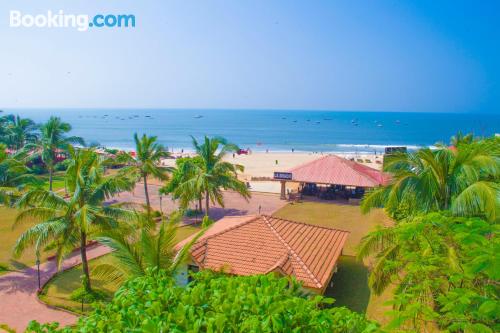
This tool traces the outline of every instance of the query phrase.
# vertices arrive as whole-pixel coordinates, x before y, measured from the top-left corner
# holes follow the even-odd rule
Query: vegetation
[[[16,260],[12,259],[12,250],[18,237],[28,228],[34,225],[34,221],[30,220],[27,220],[22,227],[13,228],[18,211],[15,209],[4,206],[0,206],[0,268],[0,275],[8,271],[27,268],[35,263],[36,257],[34,251],[25,251],[22,256]],[[41,260],[44,260],[48,256],[53,254],[52,250],[41,254]]]
[[[45,246],[51,243],[57,248],[57,257],[60,264],[65,254],[70,252],[76,247],[80,247],[84,280],[84,287],[87,292],[91,292],[91,284],[86,251],[88,239],[98,231],[115,228],[118,224],[118,219],[130,218],[130,213],[122,208],[102,205],[105,200],[122,191],[131,190],[133,182],[121,175],[104,176],[103,160],[96,153],[88,149],[75,150],[70,148],[70,162],[66,175],[66,180],[69,198],[63,197],[53,192],[41,189],[30,190],[18,201],[17,206],[23,210],[16,219],[16,223],[20,223],[27,219],[33,219],[39,223],[25,231],[17,240],[14,250],[15,255],[20,255],[28,246],[34,246],[37,254]]]
[[[250,194],[244,182],[237,179],[237,171],[244,171],[242,166],[223,161],[223,159],[227,154],[238,150],[237,146],[228,142],[223,138],[208,138],[206,135],[202,144],[192,137],[194,150],[199,158],[186,159],[182,166],[182,175],[180,184],[174,184],[174,188],[170,191],[176,196],[182,199],[181,202],[185,204],[194,199],[199,199],[204,195],[205,203],[205,215],[208,216],[210,201],[213,205],[216,202],[223,207],[224,205],[222,190],[233,190],[240,194],[246,199],[250,198]],[[167,188],[166,193],[171,189]]]
[[[395,155],[389,159],[385,169],[394,173],[393,183],[372,192],[364,199],[363,206],[365,211],[372,207],[382,205],[398,221],[394,227],[380,228],[364,237],[359,248],[358,257],[363,259],[374,258],[369,280],[370,287],[375,294],[380,294],[391,288],[394,290],[392,320],[387,327],[392,330],[404,329],[414,331],[445,330],[451,332],[495,332],[499,330],[498,315],[500,306],[497,282],[500,277],[500,244],[498,238],[498,218],[500,194],[499,178],[500,174],[499,138],[477,139],[459,134],[452,139],[453,147],[441,146],[436,150],[422,149],[412,153]]]
[[[204,163],[202,158],[198,156],[190,157],[176,159],[176,166],[172,172],[172,176],[165,186],[160,189],[160,193],[166,195],[171,195],[174,200],[178,200],[181,208],[186,209],[192,201],[198,201],[198,210],[202,212],[202,203],[203,195],[202,191],[189,191],[182,185],[185,183],[195,177],[193,165],[197,166],[199,168],[203,168]]]
[[[39,296],[42,301],[52,306],[66,309],[74,312],[83,313],[87,313],[94,309],[92,302],[84,302],[82,312],[82,304],[81,300],[76,300],[72,299],[76,290],[82,290],[82,267],[79,265],[61,272],[55,275],[43,288]],[[92,284],[93,290],[96,290],[105,295],[104,300],[109,302],[120,285],[114,281],[108,281],[95,278],[92,274],[93,269],[99,265],[109,263],[115,259],[108,254],[89,261],[89,268],[91,272]]]
[[[286,331],[329,332],[373,332],[378,329],[376,324],[368,321],[361,315],[350,311],[345,308],[332,308],[326,307],[334,301],[320,296],[306,297],[297,283],[291,280],[270,275],[263,276],[233,277],[204,272],[194,274],[194,280],[185,288],[176,286],[169,272],[149,270],[147,275],[130,280],[117,292],[112,302],[101,306],[87,317],[81,319],[75,327],[65,328],[63,332],[141,331],[154,332],[274,332]],[[27,331],[34,332],[57,332],[57,324],[41,325],[33,321]]]
[[[423,148],[411,153],[400,153],[388,156],[385,162],[385,170],[393,175],[393,180],[389,186],[379,188],[367,194],[362,203],[362,208],[365,212],[374,207],[384,207],[395,219],[402,219],[415,214],[444,210],[451,210],[456,216],[480,216],[492,221],[498,219],[500,194],[500,139],[477,140],[465,139],[460,135],[453,140],[458,145],[450,147],[441,144],[438,149]]]
[[[177,270],[180,264],[185,261],[190,248],[203,233],[202,231],[188,243],[180,249],[175,248],[178,241],[176,236],[182,214],[180,212],[172,214],[169,221],[162,220],[158,229],[155,223],[148,215],[136,214],[137,220],[133,223],[126,225],[122,224],[120,228],[105,231],[103,236],[96,238],[100,243],[106,245],[114,251],[110,254],[115,260],[110,263],[102,264],[96,267],[94,273],[96,277],[102,280],[113,281],[121,283],[128,279],[144,275],[148,269],[161,269],[173,275]]]
[[[6,146],[0,143],[0,204],[10,204],[14,199],[20,195],[20,190],[26,187],[26,185],[37,183],[36,177],[28,173],[29,169],[26,165],[25,155],[21,153],[17,153],[9,156],[6,151]]]
[[[79,265],[68,270],[62,271],[49,281],[45,286],[40,297],[44,302],[52,306],[64,308],[74,312],[82,313],[82,305],[81,301],[76,301],[72,300],[73,293],[81,287],[81,277],[82,267]],[[123,281],[107,279],[105,275],[99,276],[99,269],[95,269],[101,265],[107,265],[119,268],[120,264],[116,262],[116,258],[110,254],[100,257],[89,261],[89,267],[93,285],[93,290],[97,290],[106,295],[105,301],[110,301],[115,293],[122,284]],[[177,228],[174,244],[184,239],[201,230],[200,227],[186,226]],[[87,314],[94,309],[94,304],[83,303],[83,313]]]
[[[403,328],[421,331],[437,323],[440,328],[455,332],[494,332],[500,329],[497,319],[500,303],[494,281],[500,280],[500,246],[498,225],[491,224],[479,218],[452,217],[444,213],[431,213],[400,223],[392,228],[381,229],[365,237],[359,252],[361,259],[376,252],[376,261],[369,279],[370,286],[375,293],[380,293],[392,283],[397,286],[392,303],[394,307],[393,320],[388,328]]]
[[[6,115],[1,117],[0,118],[0,125],[2,126],[2,130],[0,132],[0,143],[4,143],[10,148],[14,150],[19,150],[24,147],[27,143],[31,143],[36,141],[38,137],[37,126],[32,119],[22,118],[18,115],[17,116],[11,115]]]
[[[54,169],[57,163],[62,160],[57,158],[57,154],[67,151],[70,144],[78,144],[84,146],[85,142],[82,138],[74,136],[67,136],[66,134],[71,131],[71,125],[61,121],[61,119],[57,117],[50,117],[50,119],[40,127],[40,138],[33,143],[26,145],[27,149],[36,153],[32,155],[32,159],[39,158],[44,163],[49,174],[49,191],[52,191]]]
[[[118,157],[118,161],[120,161],[128,164],[129,165],[121,170],[121,174],[132,175],[138,180],[142,180],[144,184],[144,188],[146,203],[148,214],[151,212],[151,207],[148,189],[148,177],[152,176],[153,177],[162,180],[168,180],[167,173],[170,169],[169,168],[160,166],[161,159],[170,156],[167,150],[162,145],[157,143],[157,137],[153,136],[149,137],[144,134],[140,139],[137,134],[134,134],[134,138],[136,149],[135,154],[123,152]]]

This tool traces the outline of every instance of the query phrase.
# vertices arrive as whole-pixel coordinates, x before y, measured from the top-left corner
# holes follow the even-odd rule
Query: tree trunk
[[[200,214],[203,210],[202,205],[202,196],[200,195],[198,199],[199,200],[199,204],[198,207]]]
[[[210,192],[206,191],[205,196],[205,202],[206,208],[205,215],[208,216],[209,212],[209,193]]]
[[[143,174],[144,187],[146,203],[148,216],[150,215],[150,209],[151,211],[149,195],[148,191],[147,180],[147,175],[145,174]]]
[[[51,166],[49,166],[49,191],[52,192],[53,188],[53,167]]]
[[[83,286],[86,292],[91,292],[91,284],[89,270],[87,257],[86,246],[86,237],[87,237],[86,233],[82,231],[81,234],[81,243],[80,250],[81,254],[82,266],[83,273],[85,277],[83,281]]]

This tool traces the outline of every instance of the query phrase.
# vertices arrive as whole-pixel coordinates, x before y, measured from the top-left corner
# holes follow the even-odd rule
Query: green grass
[[[325,292],[325,295],[336,299],[335,305],[340,306],[345,306],[350,309],[357,312],[366,313],[370,297],[370,290],[368,286],[368,271],[366,267],[353,256],[341,256],[338,262],[338,271],[333,276],[330,284]]]
[[[22,269],[34,265],[36,259],[35,254],[33,249],[27,249],[21,257],[17,259],[12,258],[12,250],[18,237],[26,230],[33,225],[33,223],[25,222],[13,229],[14,222],[18,212],[16,209],[8,208],[0,205],[0,274],[5,273],[6,272],[4,268],[11,270]],[[48,254],[42,254],[41,261],[47,258]]]
[[[53,191],[63,190],[65,187],[64,171],[58,171],[60,172],[55,172],[53,176]],[[49,186],[49,175],[47,174],[42,174],[44,175],[40,175],[36,177],[42,181],[43,181],[43,188],[44,188],[48,190]]]
[[[62,272],[57,275],[46,284],[40,297],[45,302],[50,305],[66,309],[78,313],[82,313],[82,307],[80,302],[69,300],[73,291],[81,287],[81,283],[82,269],[80,264],[68,270]],[[119,285],[91,278],[93,287],[107,294],[111,298],[114,293],[119,287]],[[177,241],[184,239],[201,229],[197,227],[186,226],[178,229],[177,236]],[[109,263],[115,260],[110,253],[101,257],[89,261],[89,265],[91,272],[94,266],[104,263]],[[86,313],[92,309],[92,305],[84,304],[83,313]]]
[[[372,294],[368,286],[368,270],[364,263],[356,260],[356,249],[360,242],[361,238],[379,225],[389,225],[393,223],[381,209],[376,209],[365,215],[361,213],[359,206],[351,205],[343,205],[331,203],[304,202],[287,205],[278,211],[274,215],[281,218],[350,231],[343,253],[338,263],[338,272],[333,275],[332,285],[327,288],[325,294],[336,299],[335,306],[345,306],[354,311],[366,313],[367,317],[378,321],[385,325],[389,320],[385,314],[391,307],[383,304],[392,298],[392,289],[388,289],[380,296]]]
[[[80,313],[82,308],[80,302],[70,300],[70,296],[73,291],[81,287],[81,283],[82,269],[80,264],[68,270],[61,272],[50,280],[43,289],[40,299],[48,304]],[[91,280],[93,288],[94,288],[104,292],[110,299],[119,286],[116,284],[99,280],[93,279]],[[115,259],[109,254],[103,256],[90,261],[89,265],[90,271],[99,264],[110,263]],[[83,311],[85,313],[92,309],[91,304],[84,304]]]
[[[287,205],[275,213],[274,216],[286,219],[334,228],[348,231],[350,232],[344,248],[343,254],[348,255],[355,255],[357,247],[362,237],[372,230],[374,230],[377,225],[390,224],[391,220],[387,216],[381,209],[376,209],[365,215],[361,213],[359,206],[351,205],[343,205],[330,203],[308,202],[302,202]]]

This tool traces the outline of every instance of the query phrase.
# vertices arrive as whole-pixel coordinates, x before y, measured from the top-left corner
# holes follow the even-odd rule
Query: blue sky
[[[442,112],[500,112],[500,1],[284,1],[262,0],[217,1],[207,0],[199,1],[75,0],[71,1],[15,0],[0,3],[0,33],[2,48],[0,55],[0,108],[54,107],[67,108],[117,107],[122,108],[229,108],[367,110]],[[133,29],[97,29],[81,32],[71,29],[9,28],[9,10],[19,10],[25,14],[37,14],[60,10],[77,14],[135,14],[137,26]]]

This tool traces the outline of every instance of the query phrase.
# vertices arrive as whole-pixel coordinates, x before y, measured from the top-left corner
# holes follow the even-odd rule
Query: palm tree
[[[237,172],[244,170],[243,166],[230,163],[223,160],[227,154],[238,150],[237,146],[228,142],[223,138],[218,137],[212,138],[205,136],[203,144],[199,144],[196,139],[192,137],[194,149],[201,160],[199,164],[193,160],[189,160],[185,165],[185,172],[189,175],[189,179],[179,186],[179,191],[183,193],[188,197],[194,197],[204,195],[205,201],[205,215],[208,215],[210,202],[215,203],[216,202],[224,208],[223,194],[222,190],[232,189],[248,200],[250,195],[245,183],[237,179]]]
[[[451,137],[450,142],[451,146],[456,147],[457,147],[463,144],[470,144],[474,142],[474,135],[471,133],[467,134],[463,134],[460,130],[456,135]]]
[[[493,141],[484,140],[461,144],[450,148],[442,146],[435,150],[427,148],[420,149],[415,152],[395,154],[387,157],[384,170],[393,174],[392,182],[388,186],[378,188],[368,193],[363,200],[361,208],[364,212],[368,211],[373,207],[384,207],[393,215],[404,207],[409,211],[415,213],[422,213],[443,210],[451,210],[454,214],[462,216],[483,216],[491,221],[495,220],[499,215],[500,186],[498,181],[500,177],[500,146]]]
[[[144,188],[147,210],[150,214],[151,208],[147,182],[149,175],[160,180],[167,180],[168,178],[167,173],[172,169],[168,167],[163,167],[159,165],[162,159],[171,156],[168,152],[161,144],[157,143],[157,137],[155,136],[149,137],[144,134],[140,139],[135,132],[134,137],[136,149],[135,157],[130,153],[123,153],[118,156],[118,161],[129,163],[129,166],[122,169],[121,173],[132,175],[135,175],[136,179],[144,181]]]
[[[17,153],[11,156],[7,154],[5,145],[0,143],[0,203],[10,203],[12,199],[19,195],[21,190],[27,185],[38,183],[35,177],[28,173],[29,169],[26,165],[26,156],[22,153]]]
[[[160,269],[165,270],[173,275],[178,268],[180,264],[184,262],[192,245],[203,235],[205,229],[203,229],[185,245],[179,249],[176,248],[177,241],[176,236],[182,214],[179,212],[171,214],[169,221],[162,220],[159,229],[148,214],[136,214],[136,219],[125,227],[105,231],[102,236],[97,238],[100,243],[105,245],[113,250],[111,254],[116,260],[95,267],[92,273],[94,277],[108,281],[113,281],[120,283],[127,279],[145,275],[148,269]]]
[[[202,205],[203,193],[199,192],[189,192],[183,185],[185,182],[194,177],[194,172],[193,164],[201,168],[204,164],[203,159],[199,156],[192,157],[189,157],[176,159],[176,166],[172,173],[172,177],[160,190],[160,194],[170,194],[174,200],[179,200],[181,209],[186,209],[192,201],[197,200],[199,210],[202,211]]]
[[[54,166],[58,163],[57,156],[57,152],[60,150],[67,150],[70,144],[78,144],[83,146],[85,143],[81,137],[71,136],[69,137],[65,135],[71,131],[71,125],[68,123],[62,122],[60,118],[51,116],[49,120],[40,127],[40,140],[33,144],[29,144],[24,148],[35,151],[34,157],[40,157],[46,166],[49,173],[49,191],[52,191]]]
[[[23,148],[26,143],[34,142],[38,138],[37,131],[38,129],[36,125],[33,120],[26,118],[22,118],[18,115],[19,116],[7,116],[7,127],[6,140],[9,146],[16,150]]]
[[[34,246],[37,252],[52,240],[57,246],[58,266],[66,254],[72,251],[76,246],[80,246],[85,291],[91,292],[91,285],[86,248],[88,240],[98,231],[107,230],[118,227],[120,219],[130,219],[132,214],[127,210],[116,207],[103,205],[104,201],[119,192],[131,190],[133,182],[122,175],[104,176],[103,162],[100,156],[93,151],[88,149],[76,150],[69,146],[70,162],[66,174],[66,182],[69,194],[67,198],[61,196],[53,192],[42,189],[32,190],[23,195],[16,205],[22,210],[16,219],[16,225],[28,219],[35,219],[38,223],[23,233],[18,239],[14,248],[14,255],[19,256],[28,246]]]
[[[12,121],[14,117],[11,115],[2,115],[4,116],[0,116],[0,143],[2,143],[7,144],[8,142],[8,137],[7,139],[8,131],[8,123],[9,125]]]

